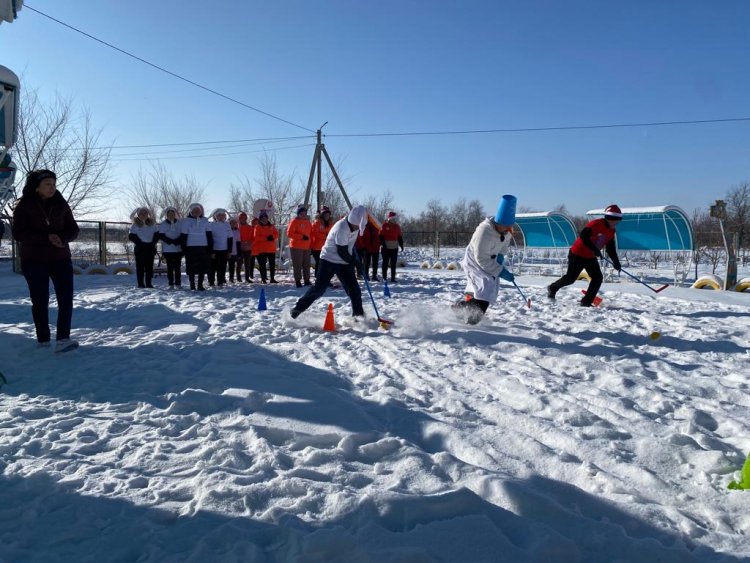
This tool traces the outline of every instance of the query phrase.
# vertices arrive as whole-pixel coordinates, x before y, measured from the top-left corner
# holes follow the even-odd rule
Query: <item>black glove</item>
[[[594,252],[596,258],[600,259],[602,258],[602,254],[601,250],[597,249]]]
[[[307,235],[303,235],[302,238],[302,240],[306,240],[305,241],[309,240],[309,237]]]
[[[618,272],[620,272],[622,268],[621,267],[620,261],[617,259],[616,259],[612,261],[612,262],[614,269]]]
[[[274,239],[273,235],[268,235],[267,237],[267,241],[273,241]]]
[[[400,249],[403,253],[404,248],[402,245],[400,248]]]

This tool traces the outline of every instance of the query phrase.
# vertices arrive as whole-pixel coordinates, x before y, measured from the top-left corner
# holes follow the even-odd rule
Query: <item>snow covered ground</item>
[[[302,291],[289,284],[265,288],[269,311],[257,311],[260,286],[235,286],[202,294],[164,289],[136,290],[131,276],[77,276],[73,336],[83,344],[80,350],[60,356],[36,347],[25,282],[0,264],[0,369],[9,381],[0,391],[0,562],[20,561],[491,562],[637,562],[747,561],[750,556],[749,493],[726,490],[750,450],[750,295],[672,287],[657,295],[634,283],[604,284],[602,308],[585,310],[577,305],[583,282],[561,291],[553,304],[542,296],[551,278],[519,277],[534,306],[527,310],[513,286],[502,289],[500,300],[481,324],[470,328],[456,321],[448,306],[463,290],[462,272],[407,269],[385,300],[381,281],[373,286],[380,313],[397,324],[387,333],[373,319],[361,326],[350,322],[348,299],[333,289],[295,322],[287,312]],[[321,331],[328,302],[335,304],[338,333]]]

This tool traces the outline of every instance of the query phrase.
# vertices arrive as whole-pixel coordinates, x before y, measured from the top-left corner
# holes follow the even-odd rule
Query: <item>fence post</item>
[[[439,231],[436,230],[435,235],[435,242],[434,253],[434,258],[439,259],[440,255],[440,240]]]
[[[105,266],[107,265],[107,252],[106,229],[106,222],[100,220],[99,225],[99,263]]]

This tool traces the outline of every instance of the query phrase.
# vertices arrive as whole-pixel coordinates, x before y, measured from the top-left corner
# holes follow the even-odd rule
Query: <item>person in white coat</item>
[[[213,244],[211,255],[210,266],[208,278],[210,286],[214,286],[215,282],[220,287],[226,284],[226,272],[229,254],[233,244],[232,226],[227,221],[228,213],[224,208],[219,208],[214,210],[211,214],[213,221],[209,223],[209,227],[212,234]]]
[[[191,290],[196,290],[196,276],[198,281],[197,290],[201,291],[205,290],[203,282],[209,268],[210,255],[213,245],[213,237],[208,221],[204,216],[203,206],[198,203],[190,203],[188,215],[181,221],[181,236],[180,241],[185,256],[186,270],[190,283]]]
[[[505,266],[505,256],[513,240],[512,233],[515,220],[516,198],[511,195],[503,195],[495,216],[486,218],[476,229],[461,261],[467,280],[464,298],[456,302],[453,306],[454,311],[469,324],[477,324],[483,317],[490,304],[497,302],[498,290],[498,277],[512,283],[515,277]]]
[[[176,207],[168,206],[162,213],[163,220],[159,225],[159,237],[162,243],[162,255],[166,264],[168,285],[170,289],[181,287],[181,278],[182,248],[180,244],[181,230],[181,224]]]
[[[129,235],[129,239],[134,245],[134,251],[136,270],[137,286],[140,288],[153,288],[152,282],[153,278],[154,259],[156,254],[156,245],[158,238],[158,228],[151,217],[150,209],[143,207],[139,207],[130,215],[133,222],[130,228]]]

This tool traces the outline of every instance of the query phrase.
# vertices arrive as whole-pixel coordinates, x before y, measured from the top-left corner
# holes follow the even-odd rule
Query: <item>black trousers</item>
[[[320,261],[320,257],[322,250],[311,250],[311,255],[314,261],[314,273],[317,278],[318,272],[318,268]]]
[[[337,276],[348,295],[351,301],[353,316],[364,316],[362,301],[361,290],[355,276],[355,269],[354,265],[344,264],[337,264],[321,259],[317,276],[315,282],[301,298],[297,302],[294,307],[297,311],[303,312],[308,309],[312,303],[322,296],[330,286],[330,282],[334,276]]]
[[[218,285],[222,285],[226,284],[226,273],[229,250],[214,250],[211,257],[209,274],[208,278],[209,284],[213,286],[216,281]]]
[[[52,280],[57,301],[58,308],[56,340],[69,339],[71,327],[73,306],[73,273],[72,262],[69,258],[61,261],[43,262],[22,262],[22,271],[28,285],[32,306],[32,314],[38,342],[48,342],[50,338],[49,317],[49,281]]]
[[[139,244],[134,251],[137,284],[140,288],[152,286],[154,261],[156,253],[155,245],[151,244]]]
[[[398,249],[391,249],[383,248],[382,251],[383,260],[382,273],[384,279],[388,278],[387,277],[387,272],[390,266],[391,272],[391,281],[395,281],[396,268],[397,262]]]
[[[175,285],[180,287],[181,283],[181,274],[182,252],[164,252],[163,255],[166,263],[168,284],[171,286]]]
[[[372,269],[372,279],[377,279],[377,275],[379,260],[379,252],[364,252],[364,264],[365,276],[366,278],[371,267]],[[394,276],[395,274],[395,263],[394,265]]]
[[[238,281],[240,281],[240,264],[238,261],[238,255],[230,255],[228,258],[228,266],[229,278],[230,282],[234,282],[235,278],[235,272]]]
[[[603,281],[603,275],[597,259],[595,257],[590,259],[578,256],[569,251],[568,258],[568,264],[566,273],[560,278],[549,286],[549,291],[554,295],[557,291],[563,287],[573,284],[584,269],[585,269],[591,279],[585,295],[580,302],[584,303],[591,304],[596,296],[600,288]]]
[[[268,253],[262,253],[257,256],[258,264],[262,280],[264,283],[268,281],[267,274],[267,264],[270,271],[270,280],[275,281],[275,252],[270,252]]]
[[[251,251],[241,251],[239,259],[241,264],[245,271],[245,281],[253,280],[255,265],[255,256],[253,256]],[[240,266],[238,263],[238,281],[239,279],[239,272]]]

